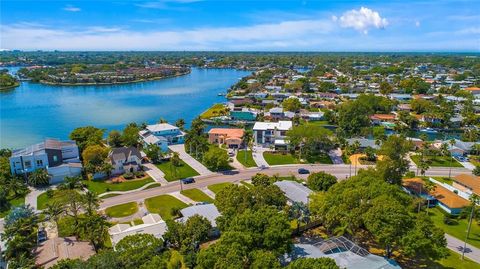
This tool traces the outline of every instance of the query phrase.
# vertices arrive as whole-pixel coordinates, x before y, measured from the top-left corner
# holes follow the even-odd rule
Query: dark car
[[[299,174],[309,174],[310,172],[310,171],[304,168],[299,168],[298,171]]]
[[[47,240],[47,234],[45,230],[42,229],[38,231],[37,236],[38,243],[39,243],[43,242]]]
[[[188,184],[195,183],[195,182],[194,178],[186,178],[181,180],[183,184]]]

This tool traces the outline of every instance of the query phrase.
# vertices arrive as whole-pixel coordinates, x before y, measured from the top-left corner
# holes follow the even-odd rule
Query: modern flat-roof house
[[[81,174],[82,166],[79,157],[79,151],[75,141],[62,141],[54,139],[47,139],[40,143],[21,149],[14,150],[11,157],[9,159],[12,174],[17,175],[27,174],[39,169],[46,169],[48,173],[51,177],[50,182],[52,184],[61,182],[67,176],[77,176]]]
[[[158,214],[148,214],[142,218],[143,224],[136,225],[132,226],[128,224],[117,224],[109,228],[108,232],[110,236],[113,247],[125,237],[130,235],[141,234],[151,234],[157,238],[161,239],[167,230],[167,225]]]
[[[140,170],[142,157],[140,152],[137,148],[133,147],[120,147],[118,148],[113,148],[109,153],[108,157],[110,161],[114,168],[112,171],[112,174],[116,175],[125,173],[126,171],[131,173]]]
[[[253,128],[254,136],[254,141],[256,145],[276,145],[285,144],[284,140],[286,137],[286,132],[292,128],[292,121],[280,121],[278,122],[256,122]]]
[[[177,127],[167,123],[158,123],[160,124],[148,125],[145,130],[140,131],[139,134],[143,141],[145,145],[155,144],[159,146],[161,150],[165,152],[168,151],[168,145],[184,143],[184,139],[185,133]]]
[[[208,133],[209,138],[209,143],[214,144],[223,144],[227,146],[229,148],[240,148],[242,145],[243,141],[244,131],[243,129],[235,128],[211,128]]]
[[[278,181],[274,183],[273,184],[279,187],[282,191],[290,202],[301,202],[305,204],[308,204],[309,200],[309,196],[313,191],[308,188],[305,186],[295,181],[285,180],[281,180],[283,181]]]

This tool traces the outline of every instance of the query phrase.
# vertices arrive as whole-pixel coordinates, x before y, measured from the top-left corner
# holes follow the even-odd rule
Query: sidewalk
[[[446,234],[445,233],[445,237],[447,241],[447,247],[453,251],[461,255],[463,250],[464,242],[450,235]],[[465,257],[466,257],[480,264],[480,249],[473,246],[469,244],[465,245],[467,246],[465,250]]]
[[[214,173],[209,170],[202,164],[191,156],[185,151],[184,144],[176,144],[178,145],[173,145],[169,146],[169,149],[175,152],[179,153],[179,157],[186,163],[199,173],[201,175],[209,175]]]
[[[146,163],[142,165],[146,168],[145,172],[157,182],[161,184],[161,185],[165,185],[169,183],[168,182],[164,177],[165,176],[163,172],[157,167],[154,164],[150,163]]]

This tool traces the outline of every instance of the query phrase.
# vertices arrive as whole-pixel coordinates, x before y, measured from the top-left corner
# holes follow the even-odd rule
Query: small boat
[[[221,96],[226,96],[226,93],[219,93],[216,95]]]
[[[439,132],[432,128],[424,128],[419,130],[420,132],[431,133],[437,133]]]

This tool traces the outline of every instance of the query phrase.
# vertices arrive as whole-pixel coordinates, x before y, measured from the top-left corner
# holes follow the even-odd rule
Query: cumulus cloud
[[[63,8],[63,10],[71,12],[77,12],[81,11],[81,9],[77,7],[71,5],[67,5],[67,6]]]
[[[367,34],[369,29],[371,28],[384,29],[388,24],[387,18],[382,18],[378,12],[362,6],[359,10],[350,10],[346,12],[340,17],[338,18],[335,16],[332,17],[333,21],[338,21],[341,27],[348,28],[352,28],[365,34]]]

